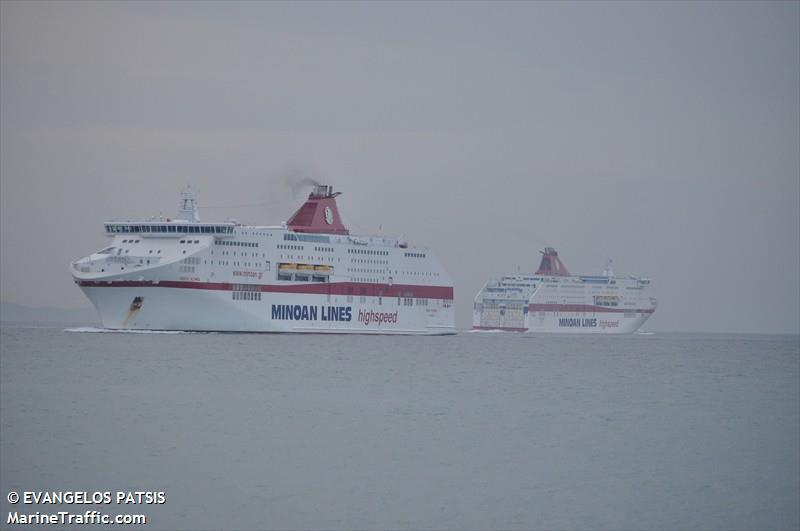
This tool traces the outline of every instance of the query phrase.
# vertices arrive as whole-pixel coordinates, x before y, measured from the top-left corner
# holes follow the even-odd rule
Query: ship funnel
[[[566,267],[560,259],[555,249],[551,247],[548,247],[541,251],[542,255],[541,261],[538,269],[536,272],[537,275],[562,276],[570,276],[570,274]]]
[[[343,224],[340,216],[335,198],[342,193],[333,191],[333,186],[319,184],[314,186],[306,201],[290,218],[287,222],[288,229],[298,232],[334,234],[348,235],[349,231]]]
[[[186,220],[192,222],[200,222],[199,210],[195,194],[189,185],[181,194],[181,202],[177,217],[176,219]]]
[[[310,198],[316,198],[318,199],[335,197],[341,194],[341,192],[334,193],[332,185],[315,184],[309,197]]]

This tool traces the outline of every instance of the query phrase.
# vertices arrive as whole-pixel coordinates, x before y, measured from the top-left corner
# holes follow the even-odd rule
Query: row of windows
[[[612,296],[596,295],[592,298],[594,299],[594,304],[600,306],[613,307],[617,307],[619,304],[619,296]]]
[[[280,244],[276,246],[278,249],[295,250],[303,250],[305,246],[297,245],[284,245]]]
[[[218,245],[229,246],[252,247],[257,247],[260,245],[255,242],[245,242],[233,241],[223,240],[219,240],[214,243]],[[197,243],[197,241],[194,242]]]
[[[353,254],[358,254],[377,255],[388,256],[389,252],[388,251],[368,249],[348,249],[348,253]]]
[[[138,239],[132,240],[134,239],[129,240],[125,239],[127,240],[123,240],[122,243],[138,243],[141,241]]]
[[[233,234],[234,226],[219,226],[197,225],[193,224],[189,225],[177,225],[173,224],[167,225],[150,225],[106,224],[106,231],[110,233],[193,233],[216,234]]]
[[[198,244],[201,242],[198,240],[180,240],[179,244],[190,244],[195,243],[193,244]]]
[[[399,306],[415,306],[413,305],[422,306],[429,306],[429,300],[424,298],[419,298],[415,299],[412,297],[398,297],[397,302]]]
[[[284,273],[279,272],[277,276],[277,280],[281,281],[320,282],[329,282],[328,276],[324,275],[311,275],[303,273],[290,274]]]
[[[348,268],[348,272],[367,273],[375,273],[380,274],[384,272],[381,270],[376,269],[360,268]]]
[[[595,303],[597,306],[616,307],[619,305],[618,302],[614,301],[598,301]]]
[[[326,247],[314,247],[314,250],[317,252],[334,252],[334,248]]]
[[[284,240],[296,240],[309,242],[324,243],[330,243],[330,237],[326,236],[319,235],[303,234],[294,234],[288,233],[284,235]]]
[[[256,284],[232,284],[232,291],[260,291],[260,285]]]
[[[407,252],[403,254],[406,257],[424,258],[426,257],[426,253]]]
[[[235,261],[231,263],[230,261],[224,261],[220,260],[219,262],[218,260],[218,265],[222,265],[227,266],[229,265],[241,267],[261,267],[257,265],[258,264],[247,262],[239,262]],[[212,260],[211,265],[215,264]]]
[[[222,251],[221,254],[224,255],[229,255],[232,253],[229,251]],[[257,257],[259,253],[253,252],[249,254],[251,255],[250,256]],[[248,256],[246,252],[242,252],[240,256]],[[238,252],[234,251],[232,252],[233,256],[237,256],[237,253]],[[265,257],[265,253],[262,253],[262,257]],[[213,250],[212,253],[213,255]]]
[[[254,262],[241,262],[233,261],[232,265],[230,261],[217,260],[217,265],[222,266],[226,266],[231,265],[236,266],[251,267],[259,268],[263,267],[265,270],[269,271],[271,267],[269,261],[264,263]],[[210,260],[210,266],[215,264],[214,260]],[[204,264],[208,264],[208,262],[204,260]]]
[[[232,291],[232,300],[258,301],[262,300],[261,299],[261,293],[259,292],[246,291],[242,292],[238,291]]]

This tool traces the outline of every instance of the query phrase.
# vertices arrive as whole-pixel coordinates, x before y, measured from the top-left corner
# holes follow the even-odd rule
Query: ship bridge
[[[112,236],[119,234],[155,235],[162,236],[166,235],[199,234],[209,234],[221,236],[232,235],[237,224],[233,222],[209,223],[190,222],[183,220],[156,220],[152,221],[110,222],[104,223],[106,234]]]
[[[222,237],[226,236],[233,236],[237,223],[232,221],[212,223],[200,223],[199,208],[195,193],[189,185],[182,193],[177,217],[173,219],[154,218],[144,221],[109,221],[104,223],[106,235],[111,236],[122,234],[147,236],[151,235],[160,237],[169,236],[178,236],[188,234],[208,234]]]

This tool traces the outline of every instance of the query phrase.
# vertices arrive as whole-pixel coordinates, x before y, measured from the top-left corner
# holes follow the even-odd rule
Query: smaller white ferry
[[[543,251],[539,268],[534,275],[508,275],[489,281],[478,293],[474,300],[473,319],[473,330],[494,330],[520,332],[542,332],[622,334],[635,332],[649,319],[656,309],[657,301],[650,293],[651,282],[648,278],[615,276],[610,264],[601,276],[572,276],[560,259],[555,249],[548,247]]]

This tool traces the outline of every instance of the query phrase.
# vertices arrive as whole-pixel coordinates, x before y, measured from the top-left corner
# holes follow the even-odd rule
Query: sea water
[[[172,333],[168,334],[91,333],[97,329],[3,328],[0,337],[0,487],[2,491],[2,529],[10,512],[101,509],[105,513],[142,513],[149,529],[555,529],[797,529],[800,525],[800,340],[795,336],[653,334],[611,337],[465,333],[443,337]],[[164,492],[165,504],[52,506],[9,504],[10,491]]]

